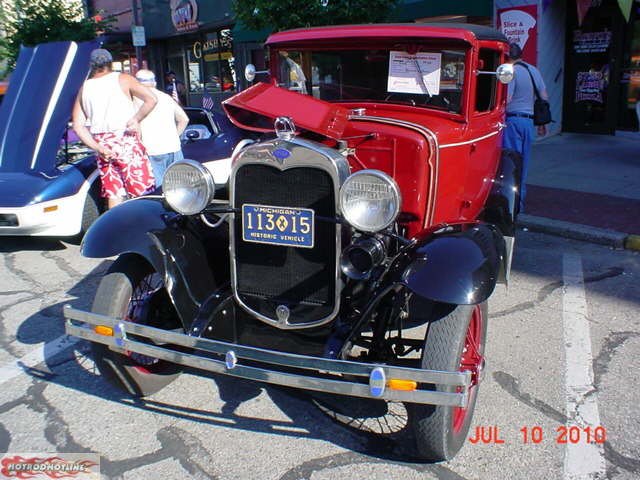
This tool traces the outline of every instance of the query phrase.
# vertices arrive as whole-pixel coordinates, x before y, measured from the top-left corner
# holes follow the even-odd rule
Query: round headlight
[[[400,210],[401,200],[399,189],[395,181],[383,172],[376,170],[361,170],[348,177],[340,189],[340,204],[343,217],[356,229],[367,232],[376,232],[388,227],[396,218]]]
[[[186,215],[191,215],[199,213],[208,205],[213,198],[215,193],[215,183],[210,173],[204,166],[197,162],[190,160],[183,160],[171,164],[167,169],[164,175],[162,186],[164,195],[169,205],[177,212]]]

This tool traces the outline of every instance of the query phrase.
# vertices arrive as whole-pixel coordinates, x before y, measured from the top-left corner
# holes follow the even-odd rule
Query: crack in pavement
[[[530,394],[521,391],[519,382],[515,377],[505,372],[497,371],[493,373],[493,378],[500,387],[512,396],[522,403],[529,406],[542,413],[549,418],[561,424],[566,424],[568,419],[566,415],[545,402],[534,397]]]
[[[119,478],[125,473],[133,469],[152,464],[170,458],[177,460],[185,471],[194,479],[218,479],[217,475],[211,470],[214,460],[198,438],[186,431],[176,427],[171,426],[162,428],[156,432],[156,436],[161,445],[158,450],[137,457],[133,457],[122,460],[112,460],[101,455],[101,472],[111,478]],[[27,389],[27,393],[17,401],[9,402],[0,408],[0,412],[13,408],[18,405],[24,405],[31,410],[45,415],[46,425],[44,432],[45,439],[51,443],[58,452],[95,453],[89,448],[82,445],[73,437],[68,424],[57,409],[44,396],[44,391],[49,384],[39,380],[33,379],[31,386]]]
[[[69,262],[63,258],[53,254],[52,252],[44,251],[40,253],[41,257],[49,260],[53,260],[57,267],[61,270],[65,272],[71,279],[75,279],[79,278],[86,276],[74,268],[73,268]]]
[[[611,332],[604,340],[600,351],[597,357],[593,359],[594,380],[594,384],[598,389],[604,376],[608,371],[609,365],[617,349],[621,346],[628,340],[635,337],[640,337],[640,332],[630,331],[623,331],[619,332]]]
[[[7,334],[4,324],[5,317],[4,316],[4,312],[13,307],[22,303],[39,298],[37,294],[32,294],[32,295],[11,303],[4,305],[0,308],[0,347],[16,358],[22,357],[22,353],[11,344],[16,340],[16,336],[11,336]]]
[[[538,293],[536,300],[523,302],[507,309],[490,314],[490,318],[496,318],[506,316],[515,313],[534,308],[545,301],[554,291],[563,287],[565,283],[561,280],[552,282],[542,287]],[[584,283],[592,283],[619,276],[623,274],[625,270],[621,267],[613,267],[608,269],[608,271],[603,273],[584,278]]]
[[[10,433],[4,425],[4,424],[0,423],[0,452],[8,452],[9,450],[9,446],[11,442],[11,435]]]
[[[190,478],[201,480],[219,478],[210,468],[215,463],[214,459],[199,439],[189,432],[174,426],[167,426],[157,431],[156,436],[161,445],[158,450],[144,455],[123,460],[114,461],[106,459],[101,460],[101,468],[103,473],[113,478],[120,478],[123,474],[136,468],[156,463],[166,459],[174,459],[178,461],[184,470],[190,474]]]
[[[640,337],[640,332],[630,331],[621,331],[619,332],[612,332],[604,339],[603,344],[598,355],[593,360],[594,382],[595,389],[600,391],[604,377],[608,372],[609,366],[617,350],[629,339]],[[640,473],[640,459],[626,456],[618,452],[612,447],[611,443],[607,440],[604,445],[605,457],[610,463],[631,473]]]
[[[380,459],[354,452],[344,452],[315,459],[309,460],[289,470],[282,475],[279,480],[293,480],[310,479],[314,473],[346,466],[361,464],[392,464],[406,467],[420,473],[428,472],[434,475],[440,480],[464,480],[466,479],[442,464],[414,464],[390,461],[386,459]]]
[[[568,420],[567,416],[543,401],[536,398],[530,394],[521,391],[518,380],[506,372],[497,371],[493,373],[493,378],[500,387],[520,402],[533,408],[552,420],[557,422],[562,425],[566,425]],[[622,455],[613,448],[609,440],[604,442],[605,459],[611,464],[632,473],[640,473],[640,460]],[[597,387],[592,391],[597,391]]]
[[[44,286],[39,282],[32,277],[29,273],[23,270],[18,268],[15,264],[15,254],[4,254],[5,263],[4,261],[6,267],[9,271],[11,273],[28,284],[41,289],[44,290]]]

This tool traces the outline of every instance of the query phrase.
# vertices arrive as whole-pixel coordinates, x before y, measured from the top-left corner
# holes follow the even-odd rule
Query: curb
[[[640,235],[634,235],[601,228],[525,214],[520,214],[517,221],[518,225],[533,231],[604,245],[616,248],[640,251]]]

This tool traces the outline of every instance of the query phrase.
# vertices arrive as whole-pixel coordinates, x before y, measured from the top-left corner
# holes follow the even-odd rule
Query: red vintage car
[[[228,185],[216,185],[208,171],[196,162],[175,162],[165,174],[163,198],[138,198],[104,214],[87,234],[81,251],[88,257],[119,256],[101,282],[91,313],[66,308],[67,333],[91,340],[99,370],[119,388],[134,395],[149,395],[171,382],[185,366],[314,391],[405,403],[408,427],[414,429],[417,451],[428,460],[451,459],[461,447],[469,429],[482,375],[487,328],[487,301],[497,283],[508,279],[518,201],[520,157],[501,148],[506,84],[513,76],[512,66],[504,64],[508,41],[494,29],[471,25],[419,24],[322,27],[281,32],[270,36],[270,82],[256,84],[223,103],[231,122],[252,134],[235,151]],[[247,67],[248,80],[255,76],[255,68]],[[128,233],[114,238],[112,231]]]

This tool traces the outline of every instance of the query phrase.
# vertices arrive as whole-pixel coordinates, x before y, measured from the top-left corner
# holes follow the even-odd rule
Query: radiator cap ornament
[[[296,135],[295,126],[292,117],[282,116],[276,118],[274,122],[274,129],[278,138],[284,140],[290,140]]]
[[[279,305],[276,309],[276,315],[280,323],[286,324],[290,315],[290,311],[289,308],[285,305]]]

